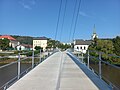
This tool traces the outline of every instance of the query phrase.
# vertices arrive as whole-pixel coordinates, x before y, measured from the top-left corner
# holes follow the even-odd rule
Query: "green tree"
[[[35,46],[36,51],[37,50],[41,50],[39,49],[43,50],[43,48],[39,46]]]
[[[119,56],[120,56],[120,36],[117,36],[117,37],[113,39],[114,51],[115,54]]]
[[[6,39],[0,39],[0,49],[3,50],[7,50],[9,48],[9,44],[10,40]]]
[[[108,54],[114,54],[113,50],[114,51],[113,43],[112,40],[104,40],[100,39],[102,40],[98,39],[92,43],[89,48],[89,50],[94,50],[102,52],[104,52],[104,54],[102,54],[102,56],[103,60],[104,60],[108,61],[112,63],[113,62],[112,57],[108,56]],[[96,53],[91,53],[92,55],[97,56],[99,55]]]
[[[55,45],[55,40],[48,39],[47,43],[47,47],[45,48],[49,49],[53,48]]]
[[[48,48],[55,48],[59,46],[60,44],[60,42],[55,40],[49,39],[48,38],[47,47]]]

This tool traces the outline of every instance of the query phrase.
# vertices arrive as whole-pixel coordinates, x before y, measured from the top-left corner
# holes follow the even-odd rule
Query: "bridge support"
[[[33,49],[32,58],[32,68],[34,68],[34,51]]]
[[[82,52],[82,63],[84,63],[83,58],[83,49]]]
[[[99,76],[101,80],[101,52],[99,52]]]
[[[18,55],[18,80],[20,77],[20,52]]]
[[[40,54],[39,63],[41,63],[41,48],[40,50]]]
[[[88,49],[88,53],[87,62],[87,66],[89,70],[89,51]]]

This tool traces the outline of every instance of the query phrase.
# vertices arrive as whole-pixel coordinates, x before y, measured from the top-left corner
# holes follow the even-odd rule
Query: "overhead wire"
[[[71,34],[74,21],[76,8],[77,4],[77,0],[75,2],[74,9],[73,13],[72,20],[70,28],[69,36],[69,40],[68,40],[70,43]]]
[[[81,4],[81,0],[79,0],[79,3],[77,11],[77,15],[75,21],[74,29],[73,33],[72,38],[74,41],[74,36],[77,24],[78,18],[79,13]]]
[[[66,11],[67,4],[67,0],[65,2],[65,6],[64,10],[62,23],[60,35],[60,41],[61,41],[63,29],[65,19]]]
[[[59,23],[60,19],[60,17],[62,6],[62,0],[60,0],[60,4],[58,16],[56,28],[55,33],[55,41],[57,37],[57,36]]]

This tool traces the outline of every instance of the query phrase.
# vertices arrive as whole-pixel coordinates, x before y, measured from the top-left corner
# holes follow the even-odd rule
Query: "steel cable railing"
[[[46,58],[50,56],[56,52],[57,52],[57,51],[50,53],[49,52],[46,54],[41,53],[41,50],[39,53],[34,55],[33,53],[32,56],[24,57],[23,58],[19,56],[22,54],[27,54],[27,52],[23,53],[19,53],[18,56],[18,60],[10,63],[8,64],[6,64],[2,66],[0,66],[0,69],[7,67],[14,64],[17,64],[17,70],[18,68],[17,72],[17,76],[16,76],[5,83],[4,85],[0,86],[0,90],[6,90],[8,88],[23,76],[29,72],[29,71],[40,63],[44,61]],[[21,63],[25,63],[22,61],[25,61],[26,60],[30,61],[31,65],[30,67],[21,72]],[[36,59],[39,59],[37,61],[39,62],[35,62]],[[31,52],[34,53],[34,52],[35,51]],[[30,60],[31,59],[33,60]]]
[[[106,54],[104,52],[100,52],[93,50],[89,51],[86,52],[88,53],[76,52],[78,53],[77,56],[78,57],[80,58],[80,61],[87,66],[87,68],[91,70],[99,76],[99,78],[103,79],[105,82],[109,84],[112,90],[119,90],[120,88],[120,81],[119,77],[120,73],[120,67],[117,66],[113,64],[110,64],[110,62],[104,60],[102,55]],[[109,58],[111,56],[113,57],[120,58],[120,56],[117,56],[112,54],[108,54]],[[95,57],[94,55],[93,53],[95,53]],[[82,57],[79,57],[80,55]]]

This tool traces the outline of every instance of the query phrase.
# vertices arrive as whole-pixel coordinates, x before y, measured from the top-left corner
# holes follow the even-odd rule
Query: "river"
[[[10,65],[6,67],[0,69],[0,87],[10,80],[16,76],[17,76],[17,63]],[[23,64],[22,62],[21,67],[21,72],[22,72],[28,68],[31,67],[31,64],[24,64],[26,63]],[[0,64],[1,67],[3,64]]]
[[[118,87],[120,90],[120,77],[119,79],[120,75],[120,69],[117,69],[108,65],[102,64],[102,75],[106,81],[107,80],[108,80]],[[7,82],[16,76],[17,76],[17,64],[13,64],[11,65],[0,69],[0,87]],[[26,63],[28,64],[23,63],[25,64],[22,63],[21,66],[21,72],[25,70],[30,67],[31,67],[31,64]],[[90,62],[90,66],[93,68],[94,68],[95,71],[98,72],[98,63],[96,63]],[[0,64],[0,65],[4,65],[2,64]]]
[[[113,84],[116,85],[114,86],[115,89],[112,90],[120,90],[120,68],[119,67],[118,68],[108,65],[102,63],[102,65],[101,65],[101,75],[102,77],[107,83],[110,84],[110,81]],[[90,67],[93,68],[96,73],[98,74],[99,71],[99,68],[98,67],[99,67],[98,63],[93,63],[93,62],[90,62]],[[115,86],[117,86],[117,88],[119,88],[119,89],[116,89],[116,87]]]

